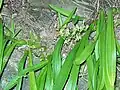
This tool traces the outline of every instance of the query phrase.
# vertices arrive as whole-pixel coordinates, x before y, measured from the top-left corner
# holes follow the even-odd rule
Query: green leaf
[[[67,18],[64,22],[62,26],[61,28],[60,26],[60,30],[64,25],[67,25],[71,20],[76,11],[77,8],[76,8],[71,11],[73,12],[70,12],[69,16]]]
[[[8,83],[4,89],[5,90],[9,90],[17,84],[19,82],[17,80],[22,77],[19,76],[14,77],[9,83]]]
[[[92,30],[93,30],[93,25],[95,24],[91,24],[88,30],[85,35],[84,34],[82,41],[81,39],[81,43],[84,45],[80,45],[83,47],[79,47],[79,48],[75,57],[75,59],[74,63],[78,65],[82,64],[89,56],[89,54],[90,56],[93,51],[95,47],[96,42],[97,38],[94,42],[88,43],[88,37],[89,37]]]
[[[93,76],[94,68],[93,59],[93,55],[90,55],[87,59],[86,61],[88,70],[88,84],[89,90],[93,90],[92,79],[93,81]]]
[[[74,57],[76,53],[79,46],[79,44],[78,42],[75,46],[70,52],[65,60],[64,64],[63,65],[59,74],[58,75],[56,80],[55,81],[53,88],[53,90],[62,90],[66,82],[68,77],[73,64],[73,61],[75,57]]]
[[[89,54],[90,56],[93,51],[95,46],[95,42],[91,43],[89,43],[88,46],[86,46],[84,50],[80,53],[78,53],[80,54],[76,56],[75,60],[75,64],[79,65],[83,63],[87,58],[88,58]]]
[[[116,49],[115,40],[114,29],[114,25],[113,21],[114,23],[113,18],[112,10],[111,7],[108,11],[107,25],[106,36],[106,51],[105,55],[106,53],[105,68],[105,77],[106,81],[105,79],[105,85],[107,90],[114,90],[114,86],[116,74]]]
[[[72,19],[73,24],[77,24],[79,20],[79,16],[74,16],[76,17]]]
[[[53,90],[53,75],[51,62],[51,57],[53,56],[48,56],[48,60],[50,61],[47,66],[47,73],[45,86],[45,90]]]
[[[95,56],[94,53],[88,57],[87,61],[88,75],[88,76],[89,90],[100,90],[102,89],[97,89],[98,75],[96,74],[98,74],[99,60],[95,60]]]
[[[60,13],[58,11],[58,16],[59,24],[59,28],[62,27],[63,23],[63,21]]]
[[[96,44],[96,47],[98,47],[98,51],[99,57],[98,55],[100,63],[100,68],[98,78],[98,90],[101,89],[99,90],[103,89],[104,85],[104,81],[107,79],[104,78],[105,74],[104,75],[105,70],[104,72],[105,66],[105,61],[106,55],[105,57],[105,52],[106,46],[105,48],[106,40],[106,36],[105,38],[106,32],[106,26],[105,19],[105,15],[103,10],[101,10],[100,13],[99,18],[97,24],[97,35],[99,35],[98,42],[97,43],[99,44]]]
[[[9,90],[10,89],[18,83],[18,80],[24,76],[29,72],[35,71],[40,69],[44,67],[44,65],[45,67],[47,63],[48,65],[48,60],[44,60],[46,61],[41,61],[40,64],[34,65],[35,66],[30,66],[21,71],[20,71],[19,75],[18,75],[11,80],[6,86],[4,89],[5,90]]]
[[[120,45],[117,39],[116,40],[116,45],[118,53],[119,57],[120,55]]]
[[[98,78],[98,73],[99,61],[95,61],[94,64],[93,74],[92,79],[92,90],[97,90],[97,85],[98,80],[97,76]],[[93,60],[94,60],[94,59],[93,58]]]
[[[77,81],[78,77],[79,73],[78,75],[79,71],[79,68],[80,66],[74,64],[72,68],[68,82],[66,88],[66,90],[76,90]]]
[[[4,46],[4,37],[3,39],[4,35],[3,33],[4,33],[3,27],[2,20],[0,17],[0,75],[2,73],[3,63],[3,58],[4,48],[3,44]],[[0,0],[0,5],[2,3]]]
[[[53,71],[54,79],[55,80],[59,73],[60,72],[62,63],[61,58],[61,51],[64,41],[65,40],[61,37],[57,43],[55,47],[54,51],[52,55],[52,67]]]
[[[34,71],[30,71],[32,72],[29,72],[29,80],[30,86],[30,90],[37,90],[36,79],[35,80],[35,75]],[[29,66],[33,66],[33,62],[32,64],[33,61],[32,60],[33,56],[32,58],[32,52],[29,48]]]
[[[24,55],[21,59],[18,65],[18,74],[19,76],[19,72],[23,70],[24,66],[28,53],[26,50],[24,53]],[[22,79],[21,77],[18,81],[16,88],[16,90],[21,90],[22,83]]]
[[[54,10],[58,12],[63,15],[68,17],[69,16],[71,12],[62,8],[58,7],[54,5],[49,4],[50,7]],[[79,20],[84,20],[86,18],[78,16],[79,18]],[[72,18],[75,18],[77,16],[75,15],[74,14]]]
[[[45,86],[46,77],[47,67],[46,65],[43,69],[42,67],[42,69],[39,74],[40,75],[36,78],[37,84],[37,86],[38,90],[44,90]]]
[[[5,66],[7,63],[15,47],[17,43],[13,43],[11,44],[5,48],[4,53],[4,58],[3,56],[4,63],[3,61],[2,72],[4,70]],[[5,46],[4,45],[4,47],[5,47]]]
[[[15,26],[14,21],[12,16],[11,21],[11,25],[10,30],[12,33],[12,37],[16,36],[15,35]]]
[[[0,10],[2,5],[3,0],[0,0]]]
[[[76,65],[75,63],[72,68],[68,82],[66,88],[66,90],[75,90],[76,88],[76,87],[78,76],[80,66]],[[83,51],[86,44],[86,41],[88,41],[88,38],[91,30],[88,30],[80,41],[79,47],[77,51],[75,56],[79,56],[80,52],[81,54],[82,52]]]
[[[28,73],[29,72],[38,70],[42,68],[48,64],[48,60],[44,60],[46,61],[41,61],[40,64],[37,64],[33,66],[30,66],[26,68],[22,71],[20,73],[21,77],[22,76]]]

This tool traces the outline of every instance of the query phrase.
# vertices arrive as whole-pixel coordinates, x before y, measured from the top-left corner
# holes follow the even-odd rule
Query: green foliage
[[[26,51],[25,50],[24,55],[21,59],[18,65],[18,74],[21,74],[19,72],[23,70],[24,68],[25,63],[28,53],[28,51]],[[20,90],[22,85],[22,82],[23,78],[19,78],[21,79],[18,79],[18,83],[16,87],[17,90]]]
[[[13,51],[15,47],[18,43],[17,41],[13,42],[10,41],[11,38],[13,40],[18,33],[14,33],[9,35],[11,36],[6,36],[4,32],[3,22],[2,21],[2,17],[0,20],[0,42],[1,40],[0,45],[0,77],[5,67],[6,63],[7,63],[9,58],[12,53],[12,51]],[[10,31],[10,32],[14,31],[14,24],[12,20],[12,24],[11,27],[12,27]]]
[[[69,16],[71,12],[62,8],[58,7],[54,5],[51,5],[49,4],[50,7],[57,12],[58,12],[63,15],[67,17]],[[85,18],[86,17],[81,17],[76,15],[72,15],[72,19],[74,19],[78,18],[78,20],[84,20]]]
[[[30,86],[30,90],[37,90],[36,82],[35,75],[34,71],[30,71],[32,72],[29,72],[29,80]],[[33,66],[32,55],[31,49],[29,49],[29,56],[28,54],[29,60],[29,66],[33,67],[31,66]]]
[[[114,25],[113,14],[113,10],[111,7],[106,14],[104,10],[100,10],[98,16],[98,18],[91,23],[85,31],[83,28],[79,32],[84,31],[84,35],[82,35],[80,39],[76,42],[74,46],[68,54],[64,61],[64,63],[62,59],[62,54],[61,54],[63,46],[64,43],[67,38],[67,36],[63,36],[61,35],[54,49],[53,53],[47,56],[40,63],[35,65],[33,64],[33,60],[32,49],[37,48],[37,49],[41,47],[38,42],[38,37],[31,33],[30,34],[30,39],[28,40],[19,40],[15,38],[18,35],[14,31],[14,23],[12,20],[11,28],[9,32],[13,34],[7,34],[7,36],[4,32],[2,20],[2,18],[0,22],[0,71],[0,75],[5,72],[3,72],[8,61],[10,56],[14,50],[15,47],[18,47],[23,45],[27,45],[28,49],[24,51],[23,57],[21,59],[18,65],[18,74],[8,83],[4,89],[4,90],[8,90],[16,86],[16,90],[20,90],[22,86],[22,79],[27,75],[29,76],[30,90],[65,90],[63,89],[70,90],[78,90],[79,71],[84,63],[86,63],[88,68],[88,89],[91,90],[114,90],[115,86],[116,68],[116,63],[117,59],[116,55],[118,50],[118,54],[120,54],[120,46],[114,34]],[[76,26],[81,19],[81,17],[76,15],[75,14],[76,8],[72,10],[72,12],[67,11],[62,8],[57,7],[53,5],[50,5],[51,8],[55,10],[58,14],[59,24],[59,29],[64,31],[68,25],[68,24],[72,22]],[[92,32],[95,32],[96,34],[91,41],[89,38]],[[64,21],[61,16],[62,15],[66,16],[66,20]],[[24,67],[26,64],[26,60],[30,61],[29,62],[28,66]],[[37,74],[35,73],[38,72]]]
[[[1,70],[2,72],[3,62],[3,57],[4,49],[4,45],[3,32],[3,28],[2,19],[0,17],[0,75],[2,73]]]
[[[57,44],[54,51],[52,55],[52,66],[53,70],[54,80],[58,78],[57,77],[61,69],[62,63],[62,61],[61,52],[64,41],[65,40],[61,37],[57,43]]]
[[[2,5],[3,0],[0,0],[0,10]]]

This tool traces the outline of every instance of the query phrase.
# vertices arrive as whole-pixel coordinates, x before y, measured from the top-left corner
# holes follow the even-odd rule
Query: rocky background
[[[19,33],[18,38],[24,39],[28,39],[29,37],[29,33],[31,32],[36,34],[40,39],[40,44],[47,47],[46,52],[51,53],[57,40],[58,35],[56,30],[57,30],[58,23],[57,21],[57,17],[54,11],[51,10],[48,6],[48,4],[52,4],[71,10],[75,7],[77,7],[77,14],[90,18],[94,18],[96,13],[97,12],[99,7],[105,8],[107,10],[108,7],[113,6],[117,7],[120,6],[120,1],[116,2],[114,2],[111,0],[100,0],[100,2],[98,3],[99,0],[4,0],[4,6],[2,11],[2,15],[4,19],[5,22],[4,22],[9,28],[11,19],[12,17],[15,23],[15,30],[17,31],[21,30],[20,35]],[[16,48],[14,53],[12,55],[6,68],[1,81],[0,82],[0,89],[4,88],[7,83],[17,74],[17,65],[23,53],[22,50],[25,47],[20,47],[22,48]],[[82,66],[79,82],[79,90],[87,90],[87,68],[85,64],[84,66]],[[118,66],[117,75],[116,90],[120,90],[119,84],[120,82],[120,69],[119,71],[120,66]],[[22,90],[29,90],[29,85],[27,77],[24,80]],[[35,50],[34,54],[35,58],[34,57],[35,61],[34,63],[37,63],[39,57],[40,52]],[[120,38],[120,29],[119,26],[116,30],[116,34],[119,40]],[[66,54],[70,50],[70,46],[69,45],[63,52],[63,54]]]

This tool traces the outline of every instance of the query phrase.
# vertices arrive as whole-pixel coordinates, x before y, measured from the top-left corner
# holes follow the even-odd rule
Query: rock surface
[[[53,11],[48,7],[48,4],[53,4],[67,9],[71,11],[74,7],[78,7],[77,14],[81,15],[82,16],[89,16],[89,14],[93,11],[89,12],[86,12],[84,8],[78,4],[76,4],[71,0],[5,0],[6,5],[4,7],[2,11],[2,12],[6,25],[10,26],[9,22],[10,22],[12,14],[15,22],[16,27],[16,31],[21,30],[22,30],[19,35],[18,38],[24,39],[28,39],[29,37],[29,33],[30,31],[34,33],[41,38],[40,41],[43,46],[46,46],[48,51],[47,52],[51,53],[57,40],[57,30],[56,32],[57,26],[57,17]],[[17,49],[16,49],[11,58],[5,70],[5,72],[0,83],[1,88],[5,87],[6,83],[8,83],[17,73],[17,65],[23,53]],[[88,76],[83,76],[85,77],[80,78],[79,83],[79,90],[87,90],[87,81],[85,80],[87,77]],[[22,90],[29,90],[29,85],[28,80],[26,77],[23,84]],[[119,78],[120,78],[119,75],[120,71],[118,71],[118,78]],[[120,34],[118,34],[120,31],[118,31],[117,36],[119,37]],[[120,83],[119,79],[117,83],[118,83]],[[119,89],[119,85],[117,84],[117,85]],[[85,72],[87,71],[82,70]]]

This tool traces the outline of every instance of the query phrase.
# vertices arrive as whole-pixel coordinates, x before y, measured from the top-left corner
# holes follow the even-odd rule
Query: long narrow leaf
[[[70,13],[68,17],[64,22],[62,26],[62,27],[59,28],[62,28],[63,26],[67,24],[71,21],[72,17],[75,13],[77,8],[76,8],[74,9],[73,9],[71,13]]]
[[[85,48],[81,54],[78,55],[80,56],[76,56],[75,63],[75,64],[79,65],[83,63],[93,51],[93,50],[95,47],[95,42],[91,43],[87,46]]]
[[[20,75],[18,75],[12,79],[13,80],[9,82],[4,89],[4,90],[8,90],[12,88],[12,87],[16,85],[19,79],[24,76],[29,72],[35,71],[40,69],[44,67],[48,62],[46,59],[45,61],[41,61],[40,64],[34,65],[35,66],[30,66],[27,68],[23,70],[18,74]]]
[[[66,88],[68,90],[75,90],[76,88],[76,87],[78,76],[80,66],[79,66],[75,64],[74,64],[72,68],[68,82]],[[79,56],[82,52],[83,51],[86,44],[86,41],[88,41],[89,33],[90,35],[90,31],[89,29],[80,41],[80,44],[77,52],[75,56]]]
[[[16,36],[15,35],[15,24],[12,16],[11,18],[11,26],[10,30],[12,33],[12,37]]]
[[[22,71],[20,73],[21,76],[23,76],[29,72],[38,70],[42,68],[49,63],[48,62],[46,59],[45,61],[41,61],[40,64],[37,64],[33,66],[30,66],[26,68]]]
[[[88,58],[86,64],[87,62],[88,74],[88,86],[89,90],[93,90],[92,82],[93,76],[93,69],[94,67],[93,62],[93,58],[91,54]]]
[[[95,45],[98,45],[99,61],[100,61],[100,69],[98,77],[98,90],[100,89],[101,90],[104,86],[104,82],[105,80],[104,75],[105,77],[104,71],[105,73],[104,69],[105,71],[105,65],[106,53],[105,55],[106,50],[105,52],[106,46],[105,48],[106,40],[105,42],[106,38],[105,36],[106,34],[106,28],[105,17],[103,9],[102,11],[101,9],[99,19],[97,23],[97,34],[99,35],[98,44]]]
[[[116,40],[116,45],[118,53],[119,57],[120,55],[120,45],[117,39]]]
[[[0,10],[2,5],[3,0],[0,0]]]
[[[55,79],[55,83],[53,87],[53,90],[62,90],[66,82],[68,77],[73,64],[73,61],[75,57],[74,57],[76,53],[79,46],[79,43],[77,44],[76,45],[68,55],[63,65],[59,74],[58,75],[56,81]]]
[[[58,12],[63,15],[68,17],[70,15],[70,11],[64,9],[56,6],[55,5],[51,5],[49,4],[50,7],[54,10]],[[77,16],[79,19],[80,20],[84,20],[86,18],[78,16]],[[77,15],[73,15],[72,19],[73,18],[77,17],[75,16]]]
[[[61,69],[61,63],[62,65],[61,56],[61,51],[64,41],[65,40],[61,37],[57,43],[57,46],[56,44],[55,49],[52,56],[53,56],[52,59],[52,66],[53,70],[54,80],[55,80],[59,73]]]
[[[80,66],[74,64],[72,68],[68,82],[67,87],[66,85],[66,90],[75,90],[76,88],[76,87],[78,76]]]
[[[63,23],[63,21],[60,13],[58,11],[58,16],[59,24],[59,28],[62,27]]]
[[[23,70],[24,66],[28,53],[26,50],[24,53],[24,55],[21,59],[18,65],[18,75],[19,73],[19,72]],[[22,83],[22,79],[21,77],[18,81],[16,88],[16,90],[21,90]]]
[[[52,90],[53,88],[53,75],[51,62],[49,62],[47,66],[47,73],[45,86],[45,90]],[[48,60],[51,61],[51,56],[48,56]]]
[[[29,72],[29,76],[30,86],[30,90],[37,90],[36,79],[35,80],[35,75],[34,71],[30,71],[32,72]],[[33,62],[32,64],[33,61],[32,60],[32,52],[29,48],[29,66],[33,66]]]
[[[9,90],[15,86],[18,82],[17,80],[22,77],[18,76],[17,76],[13,78],[12,81],[9,82],[4,89],[5,90]]]
[[[99,61],[95,61],[94,66],[93,74],[92,79],[92,90],[97,90],[97,86],[98,78],[97,77],[98,73]],[[99,89],[98,88],[98,90],[99,90]]]
[[[3,35],[4,31],[3,30],[3,26],[1,16],[0,18],[0,75],[2,73],[3,61],[3,49],[4,51],[3,44],[3,39],[4,41]],[[2,0],[0,2],[1,5],[2,1],[1,3]]]
[[[114,90],[114,86],[116,73],[116,53],[115,38],[114,31],[113,18],[112,11],[111,7],[108,11],[107,27],[106,36],[106,56],[105,69],[106,67],[105,72],[105,77],[106,81],[105,79],[105,85],[107,89],[108,90]]]
[[[90,56],[93,51],[95,47],[96,43],[96,41],[98,37],[96,38],[94,42],[88,43],[88,38],[90,34],[91,30],[92,32],[93,26],[95,24],[91,24],[89,30],[87,31],[85,37],[84,35],[83,43],[85,44],[84,47],[85,47],[84,50],[81,51],[81,49],[79,50],[78,51],[76,55],[75,62],[74,63],[78,65],[82,64],[89,56],[89,54]],[[86,44],[87,44],[87,45],[86,46]]]
[[[6,63],[7,65],[8,60],[10,57],[17,43],[12,43],[14,44],[11,44],[5,48],[4,53],[4,55],[3,60],[4,60],[3,64],[2,71],[4,70]],[[4,47],[5,47],[5,46],[4,45]]]
[[[37,86],[38,90],[44,90],[45,86],[46,77],[47,67],[46,65],[44,68],[43,67],[39,74],[38,78],[36,78],[37,84]]]

